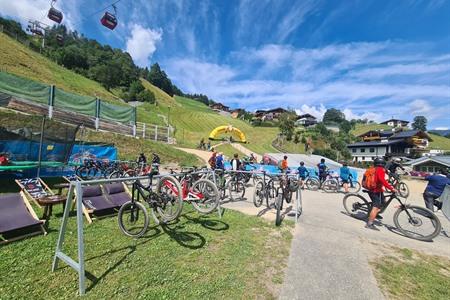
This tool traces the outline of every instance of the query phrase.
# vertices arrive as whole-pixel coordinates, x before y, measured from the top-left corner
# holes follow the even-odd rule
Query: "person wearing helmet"
[[[139,158],[138,156],[137,163],[140,165],[145,165],[147,163],[147,159],[144,153],[140,153]]]
[[[372,201],[372,209],[370,212],[368,220],[366,226],[366,228],[374,230],[379,230],[373,224],[373,223],[377,216],[379,212],[385,203],[384,192],[385,188],[395,193],[398,191],[388,183],[385,178],[386,174],[385,166],[386,164],[385,160],[381,157],[377,157],[374,161],[375,173],[375,179],[376,187],[368,192],[369,196]]]
[[[343,184],[344,189],[344,193],[348,193],[349,191],[349,185],[351,174],[350,175],[350,170],[348,167],[348,166],[347,162],[343,162],[342,166],[340,169],[340,170],[339,174]]]
[[[404,171],[405,170],[401,163],[401,159],[397,157],[394,157],[387,162],[385,167],[388,172],[389,177],[393,177],[394,179],[398,181],[399,179],[397,172],[397,171],[399,168]]]

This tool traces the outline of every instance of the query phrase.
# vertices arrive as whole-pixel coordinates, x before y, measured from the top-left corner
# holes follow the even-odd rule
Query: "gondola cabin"
[[[36,35],[40,36],[44,36],[44,34],[42,30],[38,29],[35,29],[34,28],[30,29],[31,32]]]
[[[117,26],[117,19],[115,15],[108,12],[105,12],[104,16],[101,19],[101,24],[106,27],[112,30]]]
[[[51,7],[48,12],[48,18],[55,22],[59,24],[60,23],[62,22],[63,16],[62,12],[58,10],[53,7]]]

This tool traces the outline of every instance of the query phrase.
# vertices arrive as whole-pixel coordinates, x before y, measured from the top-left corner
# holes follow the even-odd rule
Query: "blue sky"
[[[185,92],[206,94],[212,98],[234,107],[243,107],[250,110],[283,106],[321,116],[328,107],[335,107],[344,111],[348,118],[365,117],[379,121],[392,117],[412,120],[414,115],[425,115],[429,120],[429,128],[450,127],[450,0],[348,0],[344,1],[306,0],[301,1],[273,0],[123,0],[117,4],[119,24],[115,31],[111,31],[98,24],[102,13],[93,14],[114,0],[58,0],[57,4],[65,13],[65,24],[89,37],[128,51],[139,66],[147,66],[157,61],[180,88]],[[0,13],[24,21],[30,18],[52,22],[44,17],[49,5],[48,0],[0,0]]]

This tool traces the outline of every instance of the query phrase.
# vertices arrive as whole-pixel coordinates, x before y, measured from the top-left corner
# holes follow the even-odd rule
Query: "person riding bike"
[[[328,173],[327,171],[328,169],[325,163],[325,159],[323,158],[322,158],[320,163],[317,165],[318,169],[318,172],[320,184],[321,184],[326,180]]]
[[[386,163],[384,159],[377,157],[374,161],[375,174],[374,175],[374,187],[368,191],[369,196],[372,201],[372,206],[367,223],[365,227],[369,229],[375,230],[379,230],[373,225],[373,221],[374,221],[385,202],[384,189],[388,189],[396,194],[397,190],[388,183],[385,178],[386,174],[385,167]]]
[[[448,176],[448,171],[444,169],[441,169],[438,174],[431,175],[424,178],[428,181],[427,186],[423,194],[423,197],[425,202],[425,206],[432,211],[434,211],[434,206],[437,206],[440,210],[442,207],[442,202],[436,201],[442,194],[446,186],[446,185],[450,185],[450,179],[446,176]]]
[[[387,162],[385,168],[388,172],[389,177],[391,177],[395,179],[397,181],[399,180],[399,176],[397,173],[398,168],[399,168],[404,171],[406,169],[402,166],[401,161],[401,159],[396,157],[397,158],[393,158]]]
[[[342,181],[344,189],[344,193],[348,193],[349,191],[349,185],[351,177],[350,168],[349,170],[347,162],[343,162],[342,166],[340,169],[340,177]]]
[[[305,181],[307,176],[309,176],[309,172],[305,166],[303,161],[301,161],[300,164],[301,165],[297,168],[299,181],[300,186],[303,190],[304,181]]]
[[[159,174],[159,166],[161,162],[160,158],[156,153],[152,153],[153,158],[152,159],[152,173],[156,175]]]

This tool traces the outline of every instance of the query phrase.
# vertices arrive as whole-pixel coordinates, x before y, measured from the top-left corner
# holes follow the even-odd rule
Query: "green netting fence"
[[[47,85],[28,79],[17,76],[9,73],[0,71],[0,93],[37,103],[47,105],[53,104],[54,109],[61,109],[107,120],[114,121],[129,125],[136,123],[136,111],[134,107],[128,106],[121,106],[108,103],[94,97],[85,96],[66,92],[61,89]]]

